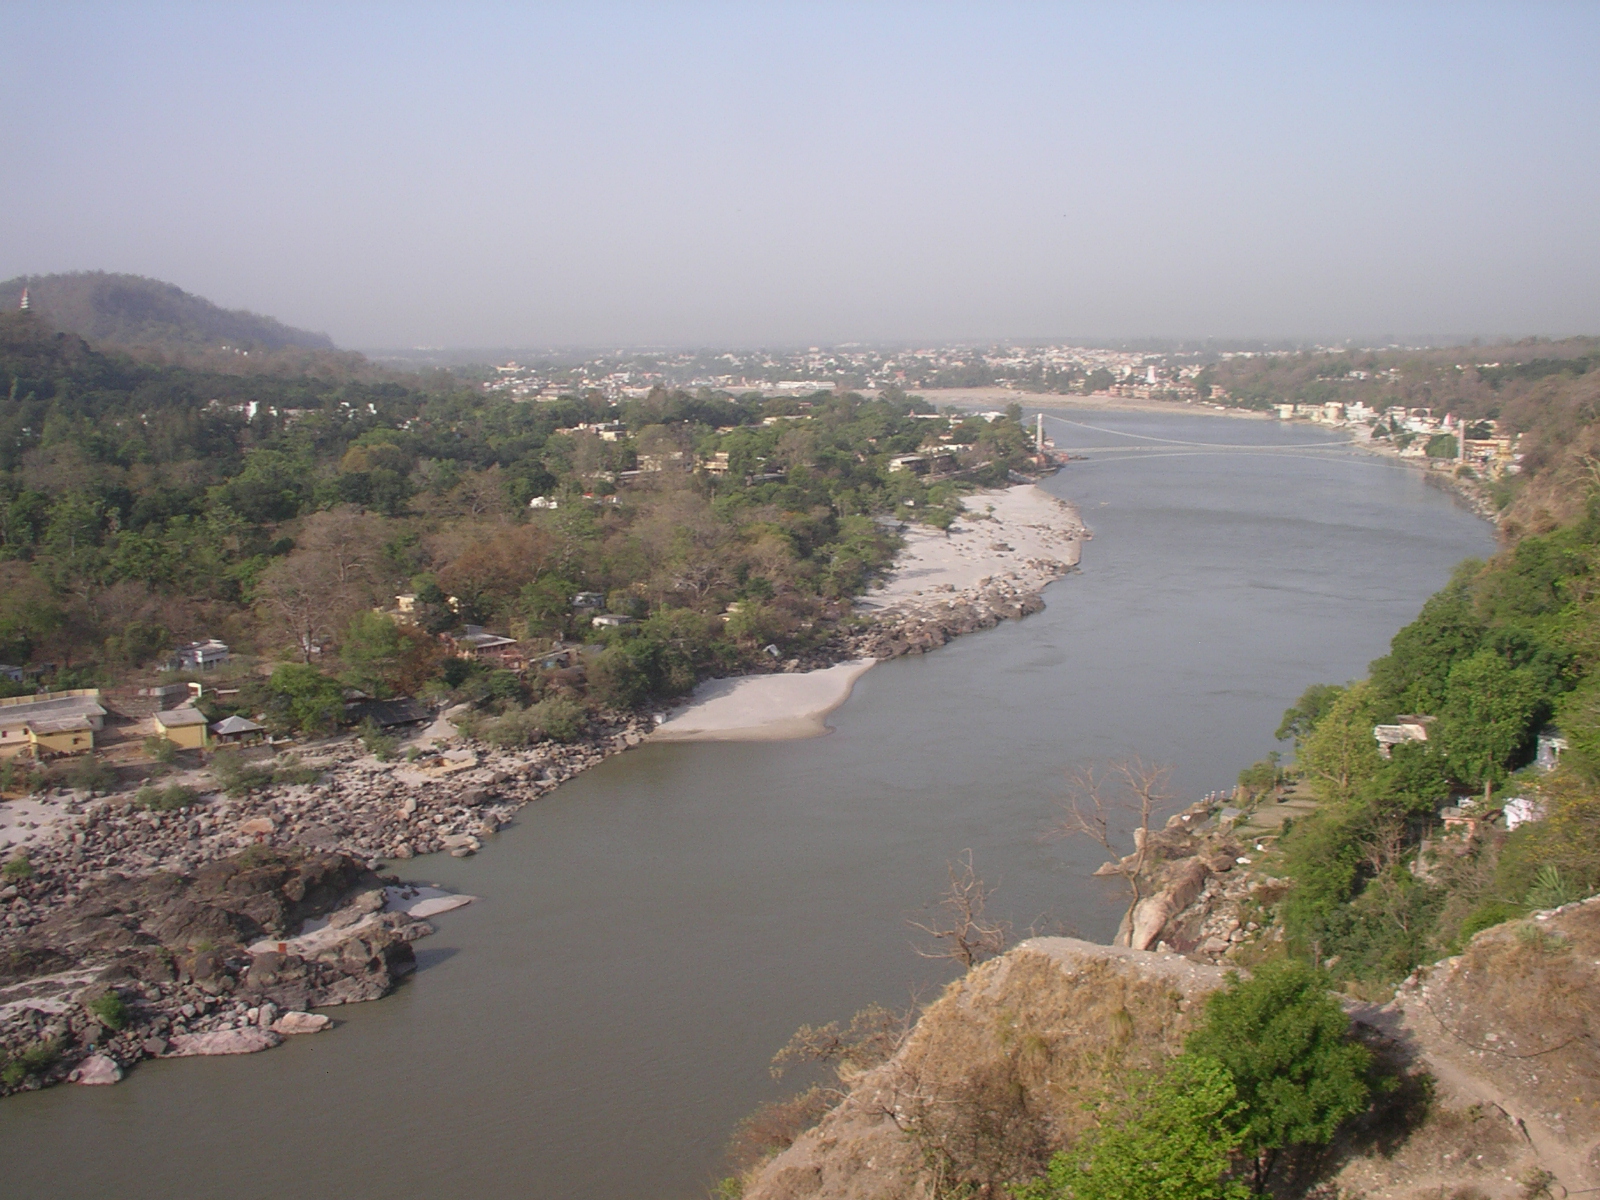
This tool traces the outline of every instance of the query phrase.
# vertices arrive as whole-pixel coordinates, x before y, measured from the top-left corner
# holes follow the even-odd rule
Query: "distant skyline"
[[[1600,4],[1268,5],[651,4],[387,6],[12,3],[0,7],[0,150],[9,169],[0,220],[0,276],[100,269],[159,277],[217,302],[329,334],[343,347],[816,344],[1056,338],[1355,338],[1600,333]]]

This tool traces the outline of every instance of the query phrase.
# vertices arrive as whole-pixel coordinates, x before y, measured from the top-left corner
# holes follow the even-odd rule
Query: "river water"
[[[338,1011],[338,1028],[255,1057],[144,1063],[116,1088],[60,1088],[0,1102],[0,1194],[65,1197],[275,1197],[293,1194],[611,1200],[696,1200],[719,1171],[723,1143],[738,1117],[783,1090],[767,1076],[768,1059],[800,1023],[846,1018],[861,1005],[931,997],[951,972],[914,954],[908,920],[940,891],[948,860],[967,848],[1014,925],[1108,939],[1120,911],[1089,846],[1044,838],[1069,765],[1129,752],[1175,764],[1174,787],[1187,803],[1270,751],[1281,711],[1310,683],[1355,678],[1462,558],[1492,551],[1491,530],[1416,472],[1335,446],[1337,435],[1274,423],[1186,416],[1072,413],[1047,425],[1059,446],[1093,448],[1044,486],[1076,503],[1094,534],[1079,572],[1049,587],[1043,613],[868,672],[824,739],[802,742],[650,745],[609,760],[528,809],[477,858],[406,863],[408,876],[480,894],[482,902],[436,919],[441,933],[417,945],[422,970],[391,999]]]

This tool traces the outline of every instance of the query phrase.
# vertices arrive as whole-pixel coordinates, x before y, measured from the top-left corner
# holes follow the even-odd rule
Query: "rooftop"
[[[175,709],[155,713],[155,720],[165,728],[172,728],[199,725],[203,726],[208,724],[208,720],[203,713],[191,707],[182,707]]]
[[[98,718],[106,716],[106,710],[99,702],[98,689],[79,689],[70,691],[45,693],[34,696],[15,697],[0,699],[0,725],[16,726],[66,718]]]

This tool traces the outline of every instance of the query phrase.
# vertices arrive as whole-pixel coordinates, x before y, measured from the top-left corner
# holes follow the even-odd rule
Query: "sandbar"
[[[736,677],[709,681],[697,687],[689,704],[668,717],[651,736],[652,741],[774,741],[817,737],[830,731],[824,718],[848,699],[857,678],[876,664],[874,659],[859,659],[812,671]]]
[[[1086,533],[1076,508],[1036,486],[1026,484],[1002,489],[984,490],[964,497],[964,512],[945,533],[927,526],[913,526],[901,532],[906,545],[885,577],[856,602],[862,612],[875,612],[973,591],[992,579],[1009,575],[1025,590],[1039,590],[1077,565]]]

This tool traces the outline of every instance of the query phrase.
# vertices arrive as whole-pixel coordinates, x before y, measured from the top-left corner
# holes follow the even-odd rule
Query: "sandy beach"
[[[901,531],[906,543],[892,570],[856,604],[861,613],[883,618],[978,596],[1002,581],[1014,593],[1036,592],[1077,565],[1082,542],[1089,537],[1074,508],[1034,485],[982,491],[965,498],[965,512],[946,533],[917,525]],[[876,663],[871,658],[848,661],[820,670],[711,680],[697,688],[688,704],[672,713],[651,736],[654,741],[785,740],[819,736],[829,731],[824,718],[848,699],[856,679]]]
[[[915,525],[902,532],[906,544],[890,573],[856,602],[863,612],[879,612],[933,598],[948,599],[950,594],[974,591],[993,578],[1007,577],[1026,590],[1037,590],[1078,564],[1082,541],[1088,536],[1075,509],[1033,484],[981,491],[964,498],[965,513],[946,532]]]
[[[651,736],[654,741],[787,740],[819,736],[829,731],[824,718],[848,699],[857,678],[876,664],[874,660],[861,658],[816,671],[740,677],[709,681],[697,687],[690,704],[671,715]]]

